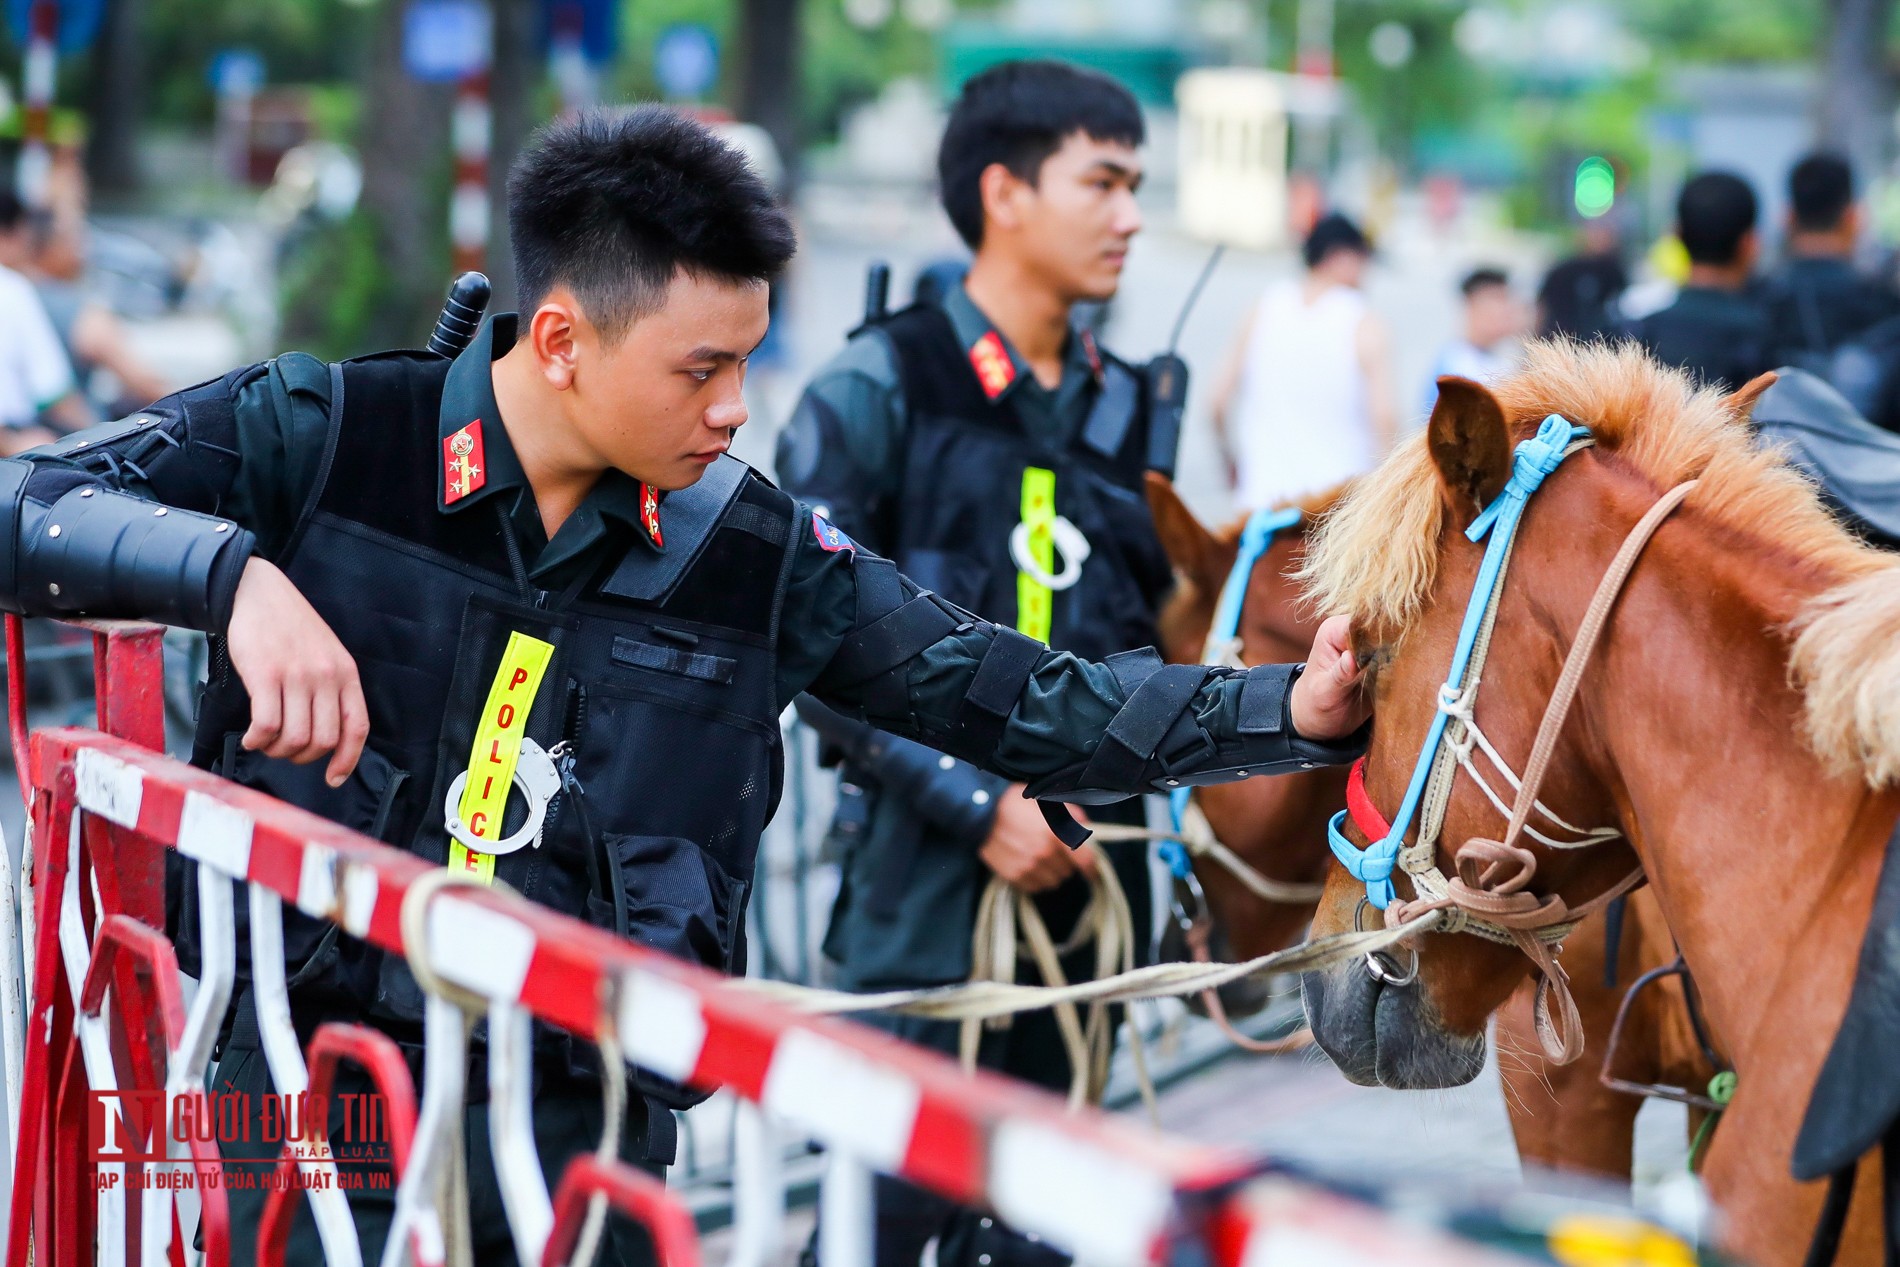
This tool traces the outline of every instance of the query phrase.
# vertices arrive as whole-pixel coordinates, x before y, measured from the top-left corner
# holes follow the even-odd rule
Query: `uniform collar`
[[[961,281],[946,292],[941,303],[957,340],[966,351],[970,365],[981,389],[992,404],[1001,402],[1025,382],[1035,381],[1030,366],[974,302]],[[1086,328],[1072,321],[1071,335],[1064,353],[1064,375],[1079,373],[1090,375],[1099,387],[1103,376],[1102,358],[1093,336]]]
[[[505,490],[527,491],[528,481],[502,421],[493,390],[492,363],[512,349],[517,333],[517,314],[501,313],[486,319],[469,345],[451,364],[444,387],[438,425],[438,511],[452,515]],[[575,536],[574,549],[584,549],[603,519],[613,519],[635,530],[633,535],[655,549],[663,549],[664,535],[660,517],[662,494],[616,469],[605,473],[535,566],[536,570],[557,565],[572,553],[565,539]]]
[[[511,312],[486,319],[469,345],[451,364],[443,389],[438,426],[438,511],[456,514],[502,491],[525,488],[526,478],[502,422],[493,392],[491,364],[515,343],[516,317]]]

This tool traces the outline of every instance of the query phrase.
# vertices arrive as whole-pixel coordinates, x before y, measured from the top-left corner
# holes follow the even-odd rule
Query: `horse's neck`
[[[1873,798],[1861,783],[1830,775],[1803,739],[1800,696],[1789,683],[1787,624],[1822,585],[1792,561],[1743,556],[1693,532],[1660,534],[1625,591],[1592,674],[1600,685],[1587,691],[1591,728],[1610,766],[1605,779],[1715,1022],[1741,1061],[1766,1028],[1799,1026],[1811,1018],[1819,1033],[1831,1033],[1844,1006],[1878,868],[1878,850],[1892,824],[1892,798]]]

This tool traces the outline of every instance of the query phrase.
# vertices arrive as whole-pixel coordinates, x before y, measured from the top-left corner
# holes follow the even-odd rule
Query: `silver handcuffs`
[[[468,771],[458,774],[450,785],[444,805],[445,827],[451,837],[471,850],[491,855],[503,855],[515,852],[531,844],[539,849],[548,804],[560,790],[563,782],[557,763],[567,745],[557,744],[553,753],[543,749],[532,739],[523,738],[515,767],[512,786],[522,793],[528,808],[528,816],[520,828],[504,839],[488,840],[474,835],[459,818],[459,804],[467,784]]]
[[[1035,558],[1031,548],[1033,531],[1029,522],[1019,522],[1011,533],[1009,542],[1012,558],[1021,572],[1032,580],[1055,592],[1065,591],[1076,584],[1092,551],[1086,536],[1066,517],[1056,516],[1046,524],[1055,549],[1062,555],[1063,565],[1061,571],[1051,574]]]

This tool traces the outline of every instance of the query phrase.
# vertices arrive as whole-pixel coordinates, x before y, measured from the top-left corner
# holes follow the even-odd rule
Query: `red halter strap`
[[[1347,807],[1351,821],[1369,841],[1380,841],[1390,834],[1391,824],[1378,810],[1366,790],[1364,778],[1365,758],[1361,757],[1351,765],[1346,789]]]

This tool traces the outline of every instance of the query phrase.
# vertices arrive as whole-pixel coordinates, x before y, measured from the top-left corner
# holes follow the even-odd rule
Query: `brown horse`
[[[1216,837],[1267,878],[1308,885],[1324,879],[1330,857],[1325,834],[1326,819],[1344,802],[1345,771],[1322,769],[1268,780],[1248,780],[1198,789],[1194,795]],[[1172,663],[1195,663],[1201,661],[1219,594],[1238,558],[1240,522],[1216,534],[1200,523],[1164,477],[1148,475],[1148,499],[1160,539],[1176,569],[1177,587],[1159,617],[1162,655]],[[1301,523],[1279,534],[1252,571],[1240,615],[1240,657],[1245,664],[1296,661],[1311,647],[1316,621],[1303,604],[1295,575],[1304,561],[1307,528],[1332,504],[1333,494],[1304,503]],[[1311,917],[1313,906],[1263,900],[1224,867],[1198,859],[1195,869],[1226,952],[1239,960],[1257,957],[1297,943]]]
[[[1605,983],[1606,923],[1594,919],[1578,930],[1565,950],[1594,1058],[1564,1066],[1547,1066],[1536,1047],[1528,982],[1499,1014],[1500,1070],[1520,1158],[1535,1166],[1628,1180],[1639,1099],[1602,1085],[1597,1073],[1624,986],[1675,956],[1665,925],[1648,894],[1634,894],[1620,946],[1617,986]],[[1321,879],[1331,858],[1325,843],[1325,821],[1344,803],[1345,771],[1325,769],[1273,780],[1244,781],[1199,789],[1195,795],[1216,836],[1262,873],[1298,884]],[[1203,655],[1219,595],[1235,564],[1244,519],[1212,531],[1185,505],[1168,479],[1150,473],[1147,496],[1158,533],[1178,576],[1178,585],[1160,614],[1161,651],[1170,662],[1197,662]],[[1280,533],[1252,571],[1242,608],[1240,661],[1250,664],[1297,659],[1310,647],[1317,619],[1294,578],[1304,565],[1308,532],[1345,494],[1343,486],[1305,500],[1300,523]],[[1671,979],[1637,996],[1627,1020],[1614,1071],[1625,1080],[1703,1088],[1709,1077],[1686,1020],[1680,983]],[[1195,868],[1228,954],[1245,959],[1284,948],[1300,937],[1315,907],[1262,900],[1222,867],[1202,861]]]
[[[1364,783],[1372,807],[1396,812],[1432,718],[1483,551],[1462,532],[1508,482],[1514,445],[1551,413],[1591,427],[1596,443],[1564,461],[1530,500],[1502,588],[1477,717],[1500,753],[1524,763],[1592,594],[1634,524],[1683,480],[1700,482],[1653,536],[1622,589],[1552,754],[1540,799],[1570,823],[1619,829],[1624,840],[1561,851],[1528,841],[1511,863],[1531,903],[1557,898],[1574,908],[1618,885],[1639,860],[1737,1071],[1737,1089],[1702,1172],[1726,1220],[1723,1243],[1752,1262],[1797,1262],[1818,1213],[1821,1185],[1790,1178],[1791,1148],[1823,1057],[1844,1013],[1884,847],[1900,811],[1900,566],[1843,532],[1804,481],[1734,424],[1760,387],[1724,398],[1628,349],[1544,344],[1495,391],[1447,378],[1428,428],[1354,489],[1309,550],[1308,587],[1322,610],[1349,612],[1378,712]],[[1395,1087],[1455,1086],[1482,1067],[1485,1022],[1525,977],[1528,959],[1511,945],[1442,931],[1418,938],[1418,977],[1377,980],[1357,963],[1305,978],[1304,997],[1318,1042],[1351,1079]],[[1451,783],[1435,860],[1444,872],[1501,835],[1503,817],[1463,774]],[[1863,1174],[1848,1226],[1848,1261],[1867,1262],[1877,1254],[1879,1182]],[[1366,888],[1336,869],[1315,921],[1316,934],[1350,928]],[[1472,888],[1489,897],[1498,872],[1470,869]],[[1408,873],[1394,872],[1402,900],[1414,895]]]

